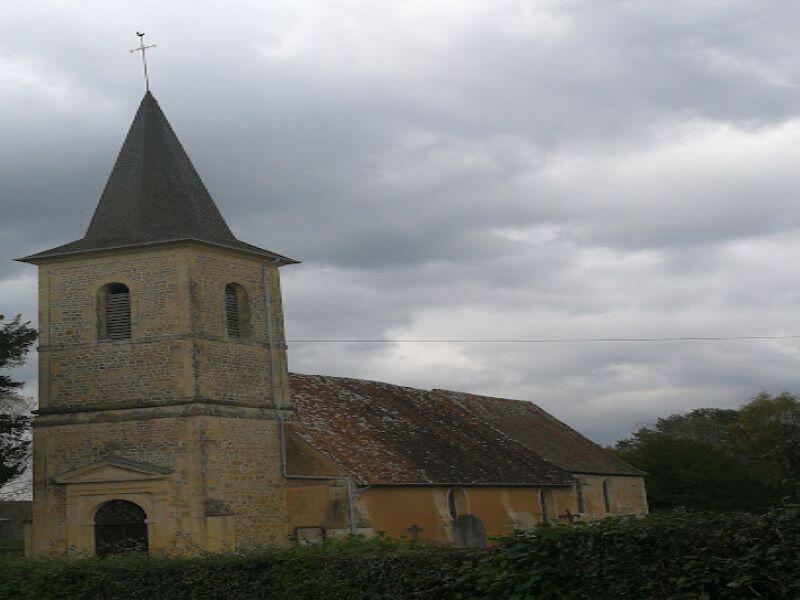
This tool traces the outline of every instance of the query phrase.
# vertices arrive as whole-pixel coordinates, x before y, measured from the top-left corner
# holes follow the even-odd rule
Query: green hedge
[[[218,555],[190,558],[128,557],[74,560],[0,559],[0,599],[139,599],[360,598],[570,598],[582,599],[711,598],[800,598],[800,509],[788,506],[760,516],[739,514],[662,514],[643,518],[612,519],[581,526],[541,526],[534,532],[501,538],[491,551],[463,551],[382,540],[362,541],[352,540],[319,548],[268,549],[243,555]]]
[[[323,598],[375,598],[440,597],[449,593],[465,567],[477,559],[475,553],[459,552],[443,548],[431,548],[386,540],[370,541],[353,540],[320,548],[267,549],[242,555],[213,555],[191,558],[168,558],[133,556],[68,560],[46,559],[18,559],[0,560],[0,599],[92,599],[178,599]]]
[[[503,540],[497,548],[482,559],[471,579],[472,589],[483,597],[656,599],[667,598],[800,598],[800,508],[792,506],[772,511],[763,515],[741,514],[696,514],[662,513],[642,519],[624,518],[575,527],[541,527],[533,534],[522,534]]]

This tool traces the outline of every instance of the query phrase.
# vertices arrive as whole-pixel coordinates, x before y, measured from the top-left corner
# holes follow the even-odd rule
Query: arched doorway
[[[95,536],[95,554],[101,557],[116,554],[122,554],[132,552],[148,552],[148,537],[146,517],[145,511],[135,503],[124,500],[112,500],[101,505],[96,512],[94,520]]]

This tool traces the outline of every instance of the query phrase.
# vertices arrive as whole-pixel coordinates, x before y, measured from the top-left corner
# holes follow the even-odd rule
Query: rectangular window
[[[582,483],[578,483],[575,487],[576,503],[576,512],[580,514],[585,513],[585,504],[583,492],[583,487]]]
[[[541,509],[542,521],[544,524],[549,522],[548,508],[547,501],[547,494],[545,490],[540,489],[539,494],[540,505]]]
[[[607,479],[604,479],[602,483],[602,491],[604,507],[606,513],[611,513],[611,509],[609,493],[609,483]]]

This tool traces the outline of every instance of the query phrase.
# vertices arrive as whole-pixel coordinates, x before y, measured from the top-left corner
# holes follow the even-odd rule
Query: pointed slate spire
[[[239,241],[234,237],[153,95],[148,91],[143,98],[108,180],[85,236],[81,240],[29,256],[22,260],[56,257],[61,255],[182,240],[195,240],[265,256],[284,263],[297,262]]]
[[[133,243],[149,242],[178,238],[194,238],[231,244],[235,239],[205,187],[159,106],[153,95],[147,91],[142,101],[111,173],[84,239],[98,245],[105,246],[122,241]]]

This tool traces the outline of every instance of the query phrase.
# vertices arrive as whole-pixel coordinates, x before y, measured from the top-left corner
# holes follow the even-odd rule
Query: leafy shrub
[[[350,598],[528,598],[563,599],[800,598],[800,507],[789,506],[761,515],[664,513],[643,518],[620,518],[573,526],[540,526],[534,531],[501,538],[488,551],[469,551],[388,540],[350,540],[313,548],[275,548],[239,555],[213,555],[178,558],[136,556],[78,559],[0,559],[0,599],[189,599]]]
[[[294,548],[269,548],[240,555],[209,555],[194,557],[164,557],[135,555],[77,559],[0,559],[0,599],[92,599],[193,599],[348,598],[432,598],[447,595],[468,566],[476,557],[475,553],[380,539],[376,540],[353,539],[318,547]]]
[[[632,518],[610,519],[578,526],[541,526],[533,533],[521,533],[504,539],[482,560],[472,576],[471,587],[482,597],[598,599],[687,598],[800,598],[800,508],[791,506],[762,515],[742,514],[699,514],[663,513],[642,519]]]

